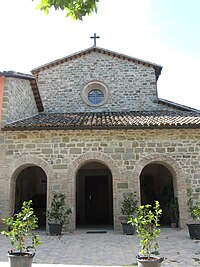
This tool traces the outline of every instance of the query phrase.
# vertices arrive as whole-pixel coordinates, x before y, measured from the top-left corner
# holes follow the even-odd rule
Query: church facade
[[[73,232],[78,226],[101,225],[107,225],[116,229],[120,228],[122,216],[121,211],[121,203],[123,196],[131,192],[136,192],[139,202],[143,204],[148,203],[152,204],[158,199],[163,210],[162,225],[169,225],[170,221],[166,208],[167,203],[173,198],[177,199],[179,206],[179,227],[185,227],[186,222],[190,219],[187,206],[187,188],[192,188],[194,196],[198,196],[200,189],[200,111],[165,100],[158,98],[157,89],[157,81],[163,68],[159,65],[97,47],[87,49],[36,68],[32,70],[32,75],[13,72],[0,72],[0,110],[1,120],[0,143],[1,152],[0,157],[0,217],[6,217],[18,210],[24,200],[33,199],[34,208],[39,220],[39,225],[45,227],[46,221],[44,213],[50,204],[53,192],[63,192],[66,196],[66,203],[73,211],[66,229]]]

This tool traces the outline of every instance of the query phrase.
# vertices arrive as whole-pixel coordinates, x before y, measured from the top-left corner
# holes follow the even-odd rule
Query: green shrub
[[[129,222],[136,226],[136,230],[138,234],[138,236],[141,240],[140,241],[141,248],[140,253],[141,254],[146,257],[150,258],[152,251],[153,248],[155,253],[156,252],[158,251],[158,247],[157,238],[159,235],[161,231],[158,227],[160,226],[159,222],[162,212],[161,208],[160,210],[160,205],[158,201],[155,201],[155,206],[153,207],[149,204],[139,206],[138,211],[137,217],[133,219],[132,217]]]
[[[23,204],[20,212],[7,219],[2,219],[5,224],[7,225],[8,229],[8,231],[5,230],[1,232],[3,235],[10,238],[10,242],[12,246],[16,246],[17,251],[18,249],[21,255],[23,251],[27,251],[30,249],[34,249],[40,244],[42,244],[40,240],[39,236],[32,232],[38,227],[38,220],[34,213],[32,206],[31,208],[32,200],[23,202]],[[29,241],[32,243],[27,246],[24,241],[28,242]]]
[[[200,221],[200,196],[198,199],[194,199],[192,195],[192,190],[190,187],[187,191],[188,198],[188,202],[187,202],[190,213],[192,218],[196,221]]]
[[[67,221],[67,218],[70,213],[72,213],[72,212],[71,208],[66,208],[65,199],[66,198],[65,194],[61,193],[54,193],[50,208],[51,209],[47,210],[46,216],[47,216],[49,222],[58,223],[58,224],[62,224]]]

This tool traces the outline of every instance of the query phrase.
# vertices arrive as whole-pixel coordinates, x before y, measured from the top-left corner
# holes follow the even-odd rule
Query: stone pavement
[[[136,234],[132,236],[123,235],[119,232],[108,230],[107,233],[98,233],[86,234],[86,230],[82,229],[73,234],[67,234],[60,237],[54,237],[46,235],[45,232],[40,232],[43,245],[38,247],[34,261],[33,267],[70,267],[79,266],[83,267],[90,266],[123,266],[132,265],[137,262],[135,257],[139,250],[139,241]],[[178,266],[185,267],[200,266],[200,241],[191,240],[188,235],[188,229],[177,229],[163,228],[158,241],[160,255],[165,258],[163,263],[163,267],[174,267]],[[2,236],[0,236],[0,267],[5,267],[9,266],[7,260],[6,252],[10,249],[9,240]]]

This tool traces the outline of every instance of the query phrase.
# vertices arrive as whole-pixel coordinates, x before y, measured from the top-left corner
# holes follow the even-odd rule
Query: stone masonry
[[[47,176],[48,186],[48,197],[54,191],[62,191],[66,193],[69,205],[75,210],[75,181],[76,173],[83,163],[91,161],[98,161],[103,163],[110,169],[113,179],[114,225],[116,229],[120,227],[120,212],[122,196],[124,192],[128,192],[136,190],[139,198],[139,178],[142,170],[148,163],[160,163],[167,167],[173,175],[175,188],[179,201],[181,226],[184,227],[188,217],[188,213],[186,205],[186,188],[192,185],[194,190],[198,190],[200,181],[200,172],[199,168],[200,156],[199,136],[200,130],[188,130],[169,130],[133,130],[91,131],[87,130],[83,131],[35,131],[11,132],[1,133],[0,137],[2,154],[0,160],[0,177],[1,181],[0,208],[3,217],[10,214],[13,208],[15,179],[22,168],[32,165],[40,166],[45,172]],[[74,230],[75,226],[75,213],[73,213],[70,230]]]
[[[47,200],[49,206],[53,190],[67,194],[67,204],[73,208],[72,218],[68,227],[70,231],[74,231],[76,223],[76,176],[80,168],[88,162],[99,162],[105,165],[111,172],[113,188],[113,206],[114,228],[120,228],[121,205],[122,198],[125,193],[136,191],[140,201],[140,175],[145,166],[152,163],[160,164],[168,169],[172,176],[173,180],[174,193],[178,200],[180,212],[180,226],[184,227],[189,218],[187,203],[186,189],[191,186],[194,194],[199,194],[200,182],[200,127],[164,128],[128,129],[86,129],[78,130],[74,126],[74,130],[48,129],[35,130],[34,127],[28,130],[21,131],[17,130],[12,131],[3,129],[0,132],[0,217],[6,217],[14,213],[15,190],[17,177],[22,170],[30,166],[38,166],[45,172],[47,179]],[[32,71],[36,79],[35,81],[38,87],[45,113],[103,112],[137,111],[183,110],[183,108],[160,104],[157,94],[157,80],[162,67],[151,63],[134,60],[125,56],[99,49],[77,54],[67,60],[61,60],[57,63],[48,64]],[[2,128],[7,124],[32,117],[39,114],[38,108],[30,82],[27,78],[5,77],[1,124]],[[92,82],[102,84],[107,88],[108,96],[103,106],[90,106],[82,100],[83,89]]]
[[[155,108],[154,100],[157,102],[156,84],[155,71],[152,67],[148,67],[138,64],[119,59],[109,56],[93,52],[93,53],[79,57],[70,62],[64,63],[54,67],[41,71],[38,76],[38,86],[39,86],[44,106],[44,111],[48,113],[55,112],[82,112],[94,110],[104,111],[135,110],[140,110],[142,102],[143,109],[147,110]],[[101,108],[91,108],[84,104],[81,98],[81,93],[84,87],[91,81],[99,81],[104,83],[109,89],[109,98],[107,103]]]
[[[38,112],[36,104],[34,100],[33,93],[31,89],[30,82],[29,80],[20,79],[12,78],[8,77],[10,78],[6,78],[5,83],[4,91],[3,104],[2,110],[3,110],[2,122],[5,124],[9,123],[36,115]]]

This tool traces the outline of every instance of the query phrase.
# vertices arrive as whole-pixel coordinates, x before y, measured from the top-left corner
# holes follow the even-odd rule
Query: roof
[[[34,76],[30,74],[26,74],[18,72],[12,71],[2,71],[4,72],[0,72],[0,76],[9,77],[24,79],[29,80],[33,93],[36,103],[37,107],[39,112],[43,111],[43,106],[39,91],[38,89],[37,82]]]
[[[79,113],[66,113],[62,114],[58,113],[54,114],[48,114],[40,113],[39,115],[7,125],[1,130],[43,130],[60,129],[67,130],[74,129],[72,130],[81,129],[134,129],[157,128],[155,129],[164,128],[200,128],[200,113],[194,112],[189,112],[178,111],[174,112],[168,111],[132,111],[128,112],[97,112],[89,113],[91,112]]]
[[[20,78],[22,79],[35,80],[35,77],[33,75],[29,74],[21,73],[22,72],[8,71],[2,71],[4,72],[0,72],[0,76],[9,77]]]
[[[147,66],[152,67],[155,69],[156,78],[158,79],[160,74],[161,74],[162,66],[146,61],[133,57],[119,53],[115,52],[102,48],[94,46],[93,47],[86,49],[70,55],[69,56],[58,59],[49,63],[45,64],[33,69],[31,72],[36,76],[40,71],[45,70],[68,61],[70,61],[76,58],[78,58],[84,55],[91,54],[89,53],[95,52],[108,55],[114,57],[129,61]]]
[[[164,99],[159,98],[158,101],[159,106],[160,104],[164,106],[170,107],[171,108],[175,108],[177,110],[187,111],[191,111],[195,112],[200,113],[200,110],[186,106],[178,103],[174,102]]]

